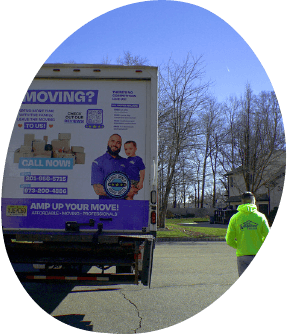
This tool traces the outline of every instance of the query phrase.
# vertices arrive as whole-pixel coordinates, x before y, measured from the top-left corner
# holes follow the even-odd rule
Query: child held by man
[[[135,141],[127,141],[124,145],[125,152],[128,157],[127,160],[128,161],[127,174],[131,181],[132,187],[134,187],[138,190],[142,189],[145,175],[145,166],[143,162],[142,158],[136,155],[137,147],[137,145]]]

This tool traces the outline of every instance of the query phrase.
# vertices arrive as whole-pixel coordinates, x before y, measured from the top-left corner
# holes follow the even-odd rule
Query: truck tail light
[[[152,211],[151,214],[151,224],[156,224],[156,211]]]

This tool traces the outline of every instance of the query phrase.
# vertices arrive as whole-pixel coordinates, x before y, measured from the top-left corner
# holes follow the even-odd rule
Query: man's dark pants
[[[237,261],[238,271],[239,276],[243,275],[242,274],[246,269],[252,261],[253,260],[255,256],[253,255],[247,255],[245,256],[241,256],[237,257]]]

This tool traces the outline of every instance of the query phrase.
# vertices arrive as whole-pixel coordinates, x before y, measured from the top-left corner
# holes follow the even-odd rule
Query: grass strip
[[[196,222],[203,222],[196,218],[191,219],[170,219],[166,220],[166,228],[163,230],[158,230],[157,235],[158,238],[172,238],[170,237],[177,238],[185,237],[198,238],[225,238],[227,227],[222,228],[204,227],[196,227],[196,225],[184,226],[180,224]]]

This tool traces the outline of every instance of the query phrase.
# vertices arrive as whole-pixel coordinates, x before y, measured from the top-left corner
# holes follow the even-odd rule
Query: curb
[[[191,241],[195,242],[212,241],[220,241],[224,242],[226,241],[225,238],[205,238],[194,238],[184,237],[178,238],[172,237],[170,238],[156,238],[156,242],[186,242]]]

